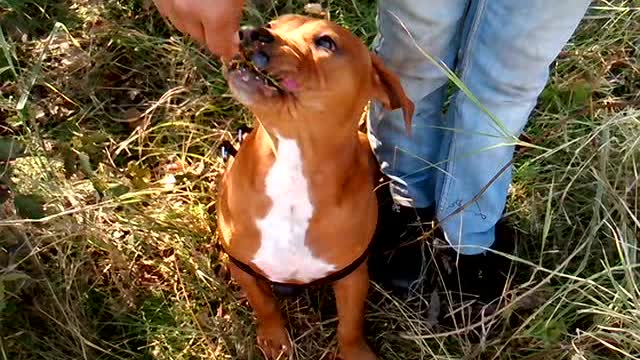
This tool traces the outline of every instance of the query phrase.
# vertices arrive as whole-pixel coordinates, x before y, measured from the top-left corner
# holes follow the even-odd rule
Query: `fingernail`
[[[234,32],[233,35],[233,43],[237,45],[239,45],[240,41],[239,34],[239,32]]]

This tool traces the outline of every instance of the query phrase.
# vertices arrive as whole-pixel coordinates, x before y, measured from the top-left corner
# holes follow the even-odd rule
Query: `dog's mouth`
[[[228,73],[233,76],[234,80],[245,86],[260,88],[267,95],[282,94],[285,90],[281,85],[279,77],[260,68],[252,61],[243,56],[234,59],[227,65]]]

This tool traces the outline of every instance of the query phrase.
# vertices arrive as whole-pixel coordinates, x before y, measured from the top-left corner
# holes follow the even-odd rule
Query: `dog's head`
[[[226,72],[227,79],[234,96],[260,118],[272,118],[271,114],[279,114],[280,122],[307,118],[301,114],[334,114],[338,119],[323,119],[324,122],[340,121],[342,111],[359,114],[370,99],[378,100],[388,109],[403,108],[406,126],[409,132],[414,104],[407,98],[397,77],[385,67],[380,59],[368,49],[360,39],[344,28],[330,21],[295,15],[285,15],[259,28],[243,28],[240,33],[241,43],[240,54],[228,64]],[[278,128],[286,124],[271,124]]]

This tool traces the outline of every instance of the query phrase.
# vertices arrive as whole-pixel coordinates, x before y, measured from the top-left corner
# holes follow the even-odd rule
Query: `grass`
[[[262,358],[254,343],[255,324],[248,304],[221,265],[214,234],[212,207],[216,192],[215,182],[223,168],[216,152],[217,144],[233,135],[233,129],[252,118],[230,98],[217,64],[206,52],[166,26],[149,2],[138,0],[59,1],[49,0],[1,0],[0,5],[0,279],[0,359],[245,359]],[[437,300],[426,296],[417,305],[400,303],[377,288],[371,294],[368,318],[368,337],[384,359],[640,359],[640,295],[638,274],[640,114],[639,9],[632,1],[595,1],[580,28],[557,61],[524,138],[533,146],[517,156],[508,208],[509,221],[520,231],[513,288],[498,308],[485,309],[484,317],[466,317],[452,328],[428,322],[415,310]],[[334,353],[336,320],[330,292],[310,291],[301,297],[283,302],[293,332],[296,359],[328,358]],[[329,1],[330,16],[369,42],[375,34],[375,1]],[[257,23],[283,12],[301,11],[302,3],[280,1],[248,10],[248,21]],[[441,311],[464,313],[466,308],[443,301]]]

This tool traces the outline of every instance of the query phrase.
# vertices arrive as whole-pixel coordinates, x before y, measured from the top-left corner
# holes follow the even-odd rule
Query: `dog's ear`
[[[382,59],[372,51],[370,54],[373,67],[373,85],[374,97],[383,104],[386,109],[394,110],[402,107],[406,131],[410,136],[411,132],[412,119],[414,111],[414,104],[406,95],[398,77],[392,72],[384,66]]]

